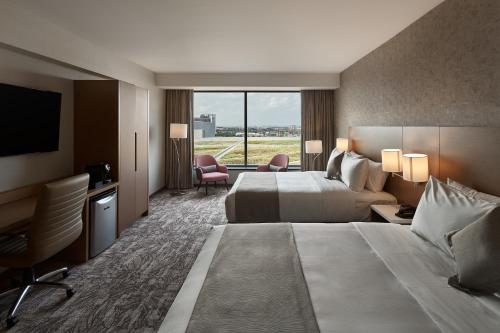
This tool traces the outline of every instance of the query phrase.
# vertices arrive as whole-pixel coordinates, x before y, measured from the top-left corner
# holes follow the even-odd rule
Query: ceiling
[[[157,73],[224,73],[243,72],[300,73],[336,73],[340,72],[388,40],[441,2],[442,0],[186,0],[82,0],[78,1],[56,0],[15,0],[30,11],[75,34],[122,56]]]

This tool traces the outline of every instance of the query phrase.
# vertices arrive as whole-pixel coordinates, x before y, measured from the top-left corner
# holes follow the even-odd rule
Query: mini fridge
[[[111,190],[95,196],[90,199],[90,256],[91,258],[96,256],[112,245],[116,238],[117,224],[117,195],[116,190]]]

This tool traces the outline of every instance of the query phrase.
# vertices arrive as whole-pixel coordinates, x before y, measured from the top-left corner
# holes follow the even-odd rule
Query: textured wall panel
[[[346,136],[349,126],[489,126],[500,127],[500,0],[447,0],[386,43],[341,73],[341,88],[335,91],[335,126],[336,136]]]

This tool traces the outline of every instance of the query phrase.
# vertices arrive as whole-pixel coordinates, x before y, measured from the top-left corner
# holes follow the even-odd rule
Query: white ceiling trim
[[[290,90],[313,89],[335,89],[340,87],[340,75],[336,73],[162,73],[156,75],[156,86],[167,89],[186,89],[209,90],[227,90],[232,89],[237,90],[241,89],[254,90],[264,89],[269,90]]]

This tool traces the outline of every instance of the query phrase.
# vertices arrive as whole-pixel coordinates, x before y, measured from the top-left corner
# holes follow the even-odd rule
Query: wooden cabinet
[[[136,88],[136,108],[135,127],[136,163],[135,167],[136,187],[136,217],[148,212],[149,201],[148,175],[149,135],[149,121],[148,117],[149,103],[149,94],[148,90],[140,88]]]
[[[136,105],[135,94],[135,86],[120,81],[119,86],[120,90],[119,99],[120,108],[119,117],[119,180],[120,184],[119,189],[118,206],[119,212],[118,233],[129,227],[136,219],[135,203],[136,199],[135,186],[136,179],[135,174],[135,124],[135,109]]]
[[[75,81],[74,88],[74,108],[75,112],[74,129],[75,142],[74,151],[74,165],[75,173],[83,172],[86,165],[102,162],[110,162],[112,169],[112,176],[114,181],[119,181],[118,196],[118,233],[129,227],[138,217],[147,213],[148,207],[148,91],[124,82],[112,80],[100,80],[98,81]]]

